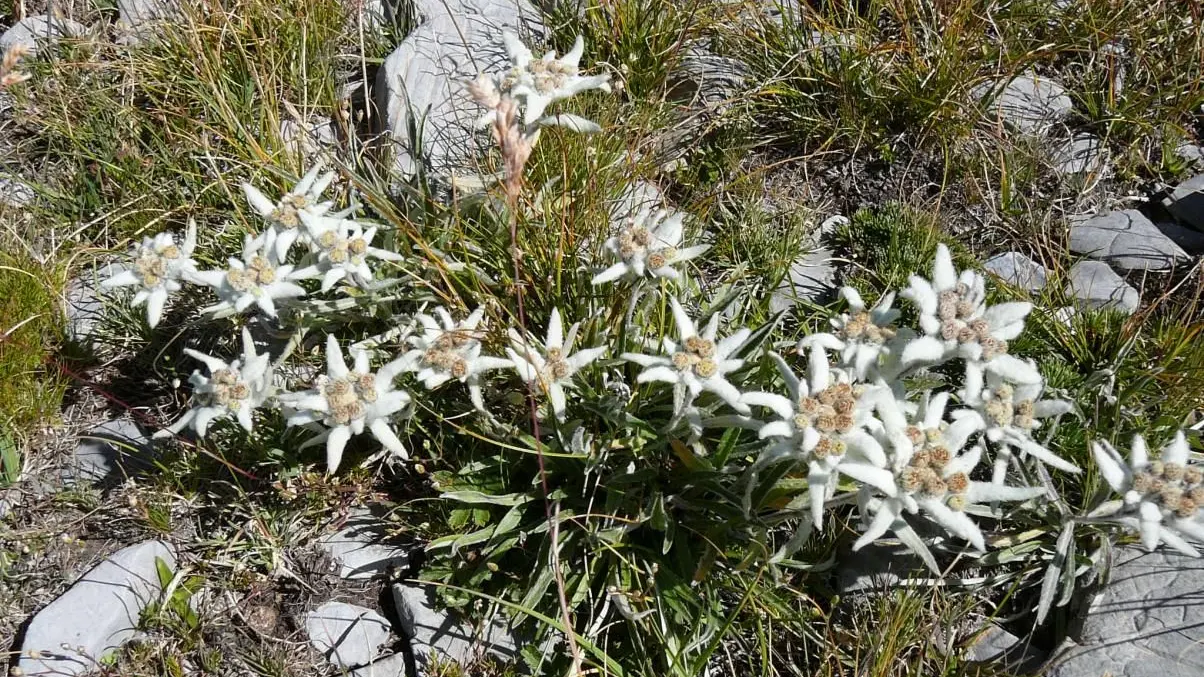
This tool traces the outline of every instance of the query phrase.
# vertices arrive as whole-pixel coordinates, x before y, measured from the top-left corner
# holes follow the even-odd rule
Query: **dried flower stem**
[[[7,50],[0,61],[0,89],[6,88],[29,79],[31,76],[27,73],[16,70],[19,63],[29,52],[28,48],[23,45],[14,45]]]

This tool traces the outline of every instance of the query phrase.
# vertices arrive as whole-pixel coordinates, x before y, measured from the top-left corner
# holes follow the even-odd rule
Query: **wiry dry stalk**
[[[17,70],[18,63],[30,52],[25,45],[14,45],[7,50],[0,61],[0,89],[6,88],[29,79],[29,74]]]

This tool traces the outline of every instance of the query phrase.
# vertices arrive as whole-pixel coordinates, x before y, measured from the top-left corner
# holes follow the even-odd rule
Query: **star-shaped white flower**
[[[278,201],[273,201],[249,183],[242,183],[243,192],[252,208],[271,223],[276,235],[273,252],[277,261],[285,263],[289,250],[298,239],[308,240],[309,235],[303,227],[301,217],[302,213],[314,216],[324,215],[333,206],[333,202],[318,202],[337,174],[333,171],[319,177],[322,167],[319,163],[311,168],[294,187]]]
[[[481,377],[486,371],[513,367],[513,363],[508,359],[482,355],[481,338],[484,330],[480,327],[484,314],[484,307],[479,307],[464,320],[456,322],[445,308],[438,307],[433,310],[435,317],[423,313],[415,316],[422,326],[420,332],[405,339],[412,348],[399,359],[399,371],[416,372],[417,379],[429,390],[433,390],[454,379],[466,384],[473,404],[479,411],[485,411],[481,386]]]
[[[606,351],[605,347],[588,348],[573,352],[579,323],[574,323],[565,335],[563,331],[561,316],[558,309],[553,308],[549,322],[546,340],[540,344],[512,329],[508,332],[513,346],[507,349],[507,354],[524,382],[535,383],[549,398],[556,416],[563,421],[566,405],[565,389],[571,387],[573,376],[582,368],[594,361]]]
[[[269,355],[257,353],[250,333],[245,327],[242,331],[243,355],[230,363],[191,349],[185,349],[185,353],[204,364],[209,372],[209,376],[202,375],[199,370],[192,373],[189,380],[193,387],[193,407],[170,427],[157,433],[155,437],[164,437],[177,434],[187,427],[192,427],[199,437],[204,437],[211,421],[233,415],[247,432],[253,429],[252,411],[264,403],[272,393],[272,373]]]
[[[1114,447],[1105,441],[1093,442],[1092,451],[1102,475],[1111,488],[1123,496],[1121,500],[1107,502],[1091,513],[1090,517],[1101,517],[1116,521],[1140,533],[1144,547],[1151,551],[1161,542],[1189,556],[1198,557],[1200,552],[1181,537],[1180,533],[1199,543],[1204,543],[1204,528],[1200,510],[1204,505],[1204,469],[1189,461],[1189,447],[1185,436],[1181,430],[1171,442],[1162,449],[1159,461],[1150,461],[1143,436],[1135,435],[1130,451],[1131,459],[1127,464]]]
[[[303,212],[299,215],[306,230],[313,236],[309,238],[311,250],[317,254],[317,268],[322,277],[321,291],[328,291],[341,280],[348,280],[361,287],[370,287],[374,277],[372,268],[368,264],[369,259],[400,261],[403,257],[397,253],[371,246],[378,229],[374,225],[366,229],[354,220],[310,215]]]
[[[596,285],[612,281],[625,276],[638,279],[646,276],[678,280],[681,274],[672,266],[697,257],[709,249],[709,245],[698,245],[679,249],[683,233],[683,214],[643,208],[633,217],[629,217],[619,233],[606,241],[604,247],[620,260],[594,277],[591,283]]]
[[[320,423],[328,429],[304,444],[302,448],[325,442],[326,446],[328,472],[336,472],[349,439],[368,430],[388,450],[404,459],[408,457],[408,452],[391,427],[390,418],[409,407],[412,399],[407,391],[394,388],[393,381],[400,370],[397,361],[387,364],[374,374],[371,370],[367,352],[356,352],[353,367],[348,368],[337,340],[333,335],[328,335],[326,349],[327,373],[319,377],[315,389],[281,395],[280,400],[296,411],[286,420],[289,426]]]
[[[170,294],[181,290],[181,280],[189,280],[196,270],[196,262],[191,258],[196,242],[196,225],[190,219],[182,243],[178,246],[172,233],[161,233],[151,237],[144,238],[142,243],[133,250],[133,270],[125,270],[101,282],[101,286],[107,288],[134,285],[140,286],[130,303],[135,307],[146,303],[148,324],[153,328],[159,323],[166,302]]]
[[[973,388],[982,381],[984,371],[1007,375],[1013,382],[1031,383],[1039,380],[1039,373],[1027,363],[1008,354],[1008,341],[1015,339],[1023,331],[1025,319],[1032,309],[1032,304],[1025,302],[1004,303],[989,307],[985,303],[985,281],[982,275],[972,270],[956,271],[948,247],[942,244],[937,249],[931,282],[917,275],[911,276],[909,286],[902,294],[916,305],[920,313],[920,325],[925,335],[908,343],[901,357],[904,364],[938,363],[956,356],[966,360],[966,388]]]
[[[713,314],[701,334],[676,298],[669,298],[681,343],[666,337],[662,340],[663,355],[647,355],[636,353],[625,353],[620,357],[645,368],[637,377],[637,383],[662,382],[674,384],[674,416],[679,418],[703,391],[713,393],[739,413],[748,413],[749,409],[741,400],[741,393],[727,378],[728,374],[740,368],[745,362],[741,359],[735,359],[731,356],[744,344],[751,332],[744,327],[724,339],[717,341],[719,314]]]
[[[967,440],[982,428],[984,422],[971,411],[949,423],[944,420],[949,393],[939,393],[934,396],[926,394],[912,421],[906,422],[900,403],[885,403],[879,412],[891,443],[890,465],[896,489],[893,495],[863,495],[860,503],[868,524],[866,530],[853,546],[855,551],[892,531],[938,574],[939,570],[932,555],[922,544],[902,516],[921,513],[950,533],[967,541],[979,551],[985,551],[985,540],[980,528],[966,512],[983,503],[1027,500],[1043,494],[1044,489],[1039,487],[1012,487],[971,480],[970,475],[980,462],[983,447],[976,444],[965,450]]]
[[[854,288],[845,286],[841,291],[849,306],[849,312],[830,320],[836,332],[813,334],[803,339],[799,345],[800,353],[813,344],[840,353],[842,367],[849,370],[854,377],[862,381],[874,381],[882,359],[891,356],[899,330],[893,325],[900,315],[900,311],[893,309],[894,293],[889,293],[883,296],[873,308],[867,308],[859,293]]]
[[[550,51],[537,59],[513,32],[503,32],[503,38],[513,66],[502,79],[501,88],[523,104],[523,123],[529,125],[544,117],[547,107],[551,104],[591,89],[610,91],[608,75],[580,76],[579,63],[584,51],[584,39],[578,36],[572,49],[560,58],[556,58],[555,51]]]
[[[753,466],[752,473],[786,459],[807,464],[811,524],[822,530],[822,516],[825,503],[834,491],[838,473],[875,487],[885,493],[894,494],[893,475],[886,469],[887,459],[883,447],[866,429],[877,426],[872,413],[883,389],[851,384],[845,372],[831,369],[825,354],[819,347],[812,347],[810,354],[808,379],[800,379],[779,354],[771,353],[789,393],[789,397],[767,392],[746,392],[741,399],[747,405],[767,407],[779,418],[760,427],[759,438],[774,440],[761,454]]]
[[[298,270],[289,264],[280,264],[273,253],[275,249],[275,235],[273,231],[266,231],[260,238],[246,235],[242,259],[229,258],[229,269],[222,271],[200,271],[193,276],[198,282],[212,287],[219,299],[219,303],[207,308],[204,312],[217,315],[235,312],[241,313],[251,306],[256,304],[269,318],[277,315],[275,300],[302,297],[307,292],[295,282],[316,276],[319,272],[313,266]]]

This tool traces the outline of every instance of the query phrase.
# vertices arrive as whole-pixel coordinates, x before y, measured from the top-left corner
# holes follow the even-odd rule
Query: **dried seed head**
[[[1178,504],[1179,500],[1183,497],[1184,493],[1181,488],[1174,486],[1164,486],[1159,493],[1159,498],[1163,505],[1170,507]]]
[[[671,359],[675,368],[681,371],[688,371],[698,359],[697,356],[687,352],[682,352],[680,351],[673,354]]]
[[[955,320],[946,320],[941,324],[940,331],[941,338],[946,341],[952,341],[957,339],[963,327],[960,323]]]
[[[838,414],[835,418],[835,425],[837,430],[841,432],[848,432],[854,427],[855,421],[853,417],[847,414]]]
[[[665,267],[668,263],[667,257],[662,253],[658,251],[650,254],[647,259],[647,267],[652,270],[656,270]]]
[[[1175,511],[1178,516],[1185,519],[1194,516],[1198,510],[1199,504],[1189,497],[1182,497],[1175,507]]]
[[[916,492],[922,487],[923,481],[923,473],[917,468],[908,466],[900,474],[900,485],[905,492],[912,493]]]
[[[459,379],[465,378],[468,373],[468,363],[462,358],[457,358],[452,362],[450,372],[453,377]]]
[[[1185,469],[1183,479],[1187,484],[1198,484],[1204,481],[1204,474],[1198,467],[1190,466]]]
[[[1173,481],[1177,481],[1183,478],[1185,469],[1182,465],[1175,463],[1165,463],[1163,471],[1163,477],[1168,480]]]

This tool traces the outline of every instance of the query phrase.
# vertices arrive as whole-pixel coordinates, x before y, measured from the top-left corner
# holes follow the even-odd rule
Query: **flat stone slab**
[[[388,620],[373,610],[341,602],[327,602],[306,615],[305,630],[311,644],[333,664],[345,668],[352,668],[369,664],[379,655],[381,646],[389,640],[391,630]]]
[[[1066,91],[1059,83],[1028,71],[1000,86],[999,81],[981,84],[972,90],[972,95],[981,100],[993,99],[988,102],[992,113],[1005,124],[1025,134],[1041,135],[1063,119],[1073,110],[1073,103]]]
[[[350,672],[348,677],[408,677],[405,658],[404,654],[393,654],[366,665]]]
[[[1043,266],[1022,253],[1016,252],[1005,252],[991,258],[984,263],[984,268],[995,275],[1008,284],[1031,291],[1038,291],[1045,287],[1047,274]]]
[[[1129,546],[1117,550],[1117,563],[1111,574],[1111,582],[1093,602],[1080,631],[1055,657],[1045,674],[1054,677],[1198,677],[1204,674],[1204,560],[1188,557],[1166,550],[1148,553]]]
[[[66,318],[65,331],[67,338],[84,347],[91,347],[93,338],[103,317],[106,306],[117,302],[116,294],[117,290],[99,288],[100,282],[115,275],[126,268],[119,263],[107,262],[84,268],[68,283],[62,300],[64,314]]]
[[[368,509],[352,511],[338,531],[321,539],[318,544],[340,567],[340,577],[351,580],[368,579],[384,573],[389,566],[404,567],[408,562],[409,549],[400,545],[387,543],[388,525]]]
[[[1120,269],[1156,271],[1167,270],[1190,257],[1172,239],[1168,237],[1141,213],[1135,210],[1123,210],[1087,217],[1072,217],[1069,238],[1070,250],[1108,263]]]
[[[485,657],[491,657],[501,661],[512,661],[517,657],[518,649],[514,638],[500,619],[479,630],[450,613],[435,610],[433,590],[399,583],[392,586],[393,599],[403,630],[407,636],[417,664],[421,667],[430,664],[432,656],[466,665]]]
[[[1068,177],[1085,175],[1097,176],[1103,172],[1107,165],[1107,154],[1100,139],[1091,134],[1079,134],[1070,139],[1060,142],[1053,147],[1050,156],[1052,167],[1057,173]]]
[[[53,44],[63,37],[73,37],[83,35],[86,31],[84,26],[70,19],[52,17],[48,15],[37,15],[27,17],[15,23],[0,36],[0,54],[12,48],[20,46],[26,48],[32,57],[40,48]]]
[[[21,648],[22,656],[16,663],[26,677],[37,675],[80,675],[93,672],[97,661],[135,636],[140,613],[160,592],[156,560],[161,558],[173,571],[177,563],[171,547],[163,541],[151,540],[126,547],[91,569],[62,595],[36,614],[29,624]],[[65,644],[72,648],[70,652],[61,647]]]
[[[1171,214],[1185,224],[1198,230],[1204,230],[1204,174],[1200,174],[1189,179],[1178,185],[1164,202]]]
[[[1115,308],[1128,313],[1134,312],[1140,305],[1140,296],[1137,290],[1128,284],[1104,262],[1087,260],[1076,263],[1070,270],[1067,292],[1089,308]]]
[[[102,423],[79,437],[73,461],[64,471],[64,483],[69,484],[79,481],[103,484],[124,480],[127,476],[150,466],[154,452],[153,443],[130,418],[120,418]]]
[[[33,203],[36,198],[36,193],[33,188],[26,183],[18,179],[0,177],[0,204],[15,208],[25,207]]]
[[[836,268],[833,264],[834,254],[829,248],[821,246],[810,251],[795,260],[791,265],[787,275],[779,286],[773,293],[770,300],[770,311],[775,313],[792,308],[804,301],[820,302],[835,291]]]

